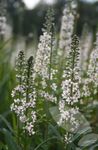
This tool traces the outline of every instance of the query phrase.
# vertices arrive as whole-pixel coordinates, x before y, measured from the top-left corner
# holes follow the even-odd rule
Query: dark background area
[[[7,13],[8,23],[12,25],[13,31],[13,35],[15,36],[20,35],[27,36],[35,33],[39,36],[41,33],[41,28],[43,27],[44,17],[46,13],[47,9],[49,6],[41,3],[36,7],[32,10],[27,10],[24,3],[23,4],[22,0],[7,0],[7,6],[6,4],[7,9]],[[80,36],[83,27],[85,23],[89,26],[90,30],[92,30],[94,34],[95,33],[98,25],[98,2],[94,3],[90,3],[79,1],[78,2],[78,12],[79,16],[77,24],[77,32]],[[57,30],[59,31],[61,19],[63,9],[66,2],[65,0],[59,0],[57,3],[52,6],[55,10],[55,19]]]

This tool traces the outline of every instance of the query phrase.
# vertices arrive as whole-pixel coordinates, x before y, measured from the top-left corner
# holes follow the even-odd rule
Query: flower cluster
[[[97,87],[98,85],[98,32],[96,36],[97,39],[96,40],[95,47],[90,56],[90,59],[88,69],[88,75],[93,82],[94,82]]]
[[[66,122],[72,125],[72,128],[70,130],[71,132],[75,131],[78,127],[79,126],[79,122],[75,117],[78,113],[79,109],[77,105],[79,102],[80,104],[80,96],[81,98],[79,86],[81,82],[81,79],[78,66],[79,50],[79,41],[77,37],[78,36],[74,36],[72,40],[71,49],[69,53],[69,55],[66,65],[67,63],[66,68],[63,72],[63,77],[61,87],[62,90],[61,99],[59,103],[59,110],[61,115],[60,119],[58,123],[60,125],[65,122]]]
[[[68,133],[66,133],[66,135],[64,137],[64,142],[68,144],[72,142],[73,135]]]
[[[58,72],[58,70],[56,69],[51,68],[51,71],[50,78],[46,80],[43,79],[41,83],[42,87],[42,90],[40,90],[41,96],[47,101],[49,101],[53,103],[57,104],[57,99],[56,92],[58,87],[57,86],[57,77],[56,76]]]
[[[38,45],[38,48],[35,60],[34,69],[35,73],[38,75],[42,76],[44,78],[48,78],[49,77],[48,74],[49,76],[49,71],[48,66],[50,62],[50,57],[51,49],[50,44],[51,46],[51,36],[46,30],[43,34],[43,35],[40,36],[40,41]]]
[[[1,38],[5,35],[6,25],[6,18],[5,14],[4,1],[0,1],[0,34]]]
[[[32,135],[36,132],[34,130],[34,126],[36,119],[36,114],[35,110],[36,104],[36,92],[34,87],[33,70],[33,60],[32,55],[26,63],[26,61],[24,55],[25,54],[21,51],[19,54],[16,67],[17,74],[16,76],[18,83],[18,84],[14,89],[12,92],[12,97],[14,100],[14,101],[11,106],[11,111],[14,111],[17,116],[22,124],[23,124],[23,129],[27,131],[30,134],[28,135]]]
[[[87,70],[89,57],[90,51],[92,47],[93,37],[92,33],[88,30],[88,26],[84,25],[84,28],[83,29],[81,38],[80,43],[80,64],[81,70],[86,71]]]
[[[66,79],[62,82],[62,92],[63,90],[62,94],[62,98],[65,99],[66,103],[68,103],[68,105],[72,105],[78,102],[78,101],[80,97],[79,84],[79,82],[75,81],[70,80],[72,79],[68,79],[64,78]],[[77,75],[76,73],[75,75]]]
[[[52,35],[53,37],[52,33],[54,24],[53,25],[54,17],[54,12],[52,8],[48,9],[46,16],[46,21],[44,25],[44,29],[42,29],[43,33],[40,37],[39,43],[38,45],[38,49],[37,51],[35,60],[34,69],[36,75],[40,75],[43,79],[44,81],[47,78],[49,78],[50,71],[49,67],[51,62],[51,56],[53,44]]]
[[[63,12],[63,14],[61,26],[60,37],[60,41],[59,46],[61,50],[63,50],[64,53],[62,54],[67,54],[69,51],[71,47],[71,39],[74,29],[74,25],[75,17],[73,11],[74,9],[74,12],[77,6],[77,4],[73,2],[68,2],[65,6],[65,8]]]
[[[91,100],[92,96],[90,95],[96,95],[98,92],[97,90],[98,86],[98,44],[97,46],[98,40],[98,35],[96,35],[96,39],[95,46],[93,50],[90,55],[90,58],[87,72],[86,76],[83,81],[83,87],[82,96],[87,97],[89,97]],[[91,87],[92,85],[92,89]]]
[[[4,35],[5,34],[6,24],[6,17],[2,16],[0,16],[0,35]]]

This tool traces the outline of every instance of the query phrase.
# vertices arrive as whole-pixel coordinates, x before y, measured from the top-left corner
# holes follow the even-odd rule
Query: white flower
[[[61,24],[60,39],[59,46],[62,51],[63,49],[63,55],[69,54],[68,53],[71,47],[71,38],[73,33],[74,27],[74,20],[75,20],[74,16],[72,12],[74,10],[75,6],[75,5],[72,4],[74,3],[68,4],[70,3],[66,4],[63,12],[62,23]]]
[[[42,78],[48,78],[49,76],[49,71],[48,67],[50,67],[48,65],[50,64],[50,60],[51,46],[50,48],[51,44],[51,35],[48,34],[50,33],[44,32],[43,35],[40,36],[40,41],[38,45],[38,49],[36,55],[34,67],[35,74],[36,72],[37,74],[42,76]]]
[[[27,130],[30,136],[35,134],[34,128],[34,124],[33,126],[32,122],[28,122],[24,128],[26,130]]]
[[[44,97],[45,100],[55,103],[57,103],[57,97],[56,97],[52,94],[47,93],[49,92],[41,91],[41,96]]]
[[[66,133],[64,137],[64,142],[68,144],[72,142],[73,135],[68,133]]]
[[[56,91],[57,90],[57,86],[56,83],[52,83],[51,87],[52,89],[52,90]]]
[[[25,123],[27,119],[25,115],[21,116],[19,118],[22,123]]]

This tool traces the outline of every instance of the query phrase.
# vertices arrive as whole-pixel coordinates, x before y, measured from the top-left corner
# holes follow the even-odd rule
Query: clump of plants
[[[54,12],[52,8],[47,11],[46,22],[42,30],[43,34],[39,38],[38,48],[36,52],[36,56],[31,56],[27,59],[24,51],[20,51],[16,60],[16,85],[11,94],[12,98],[11,111],[12,125],[9,130],[3,130],[5,137],[10,137],[11,141],[8,142],[4,148],[4,150],[10,149],[21,150],[86,150],[92,150],[98,147],[98,136],[93,129],[95,124],[97,127],[97,116],[93,118],[93,113],[97,112],[96,108],[98,104],[97,100],[98,98],[98,57],[97,34],[96,37],[96,42],[94,47],[90,55],[88,66],[86,72],[81,65],[81,58],[80,39],[76,34],[74,29],[77,12],[77,2],[71,1],[66,4],[63,15],[62,19],[59,42],[57,43],[58,40],[55,33],[54,28]]]

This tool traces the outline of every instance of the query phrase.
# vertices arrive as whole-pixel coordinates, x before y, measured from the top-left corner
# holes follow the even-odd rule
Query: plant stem
[[[58,138],[56,137],[51,137],[53,138],[49,138],[38,145],[34,150],[38,150],[41,146],[51,140],[56,139]]]

